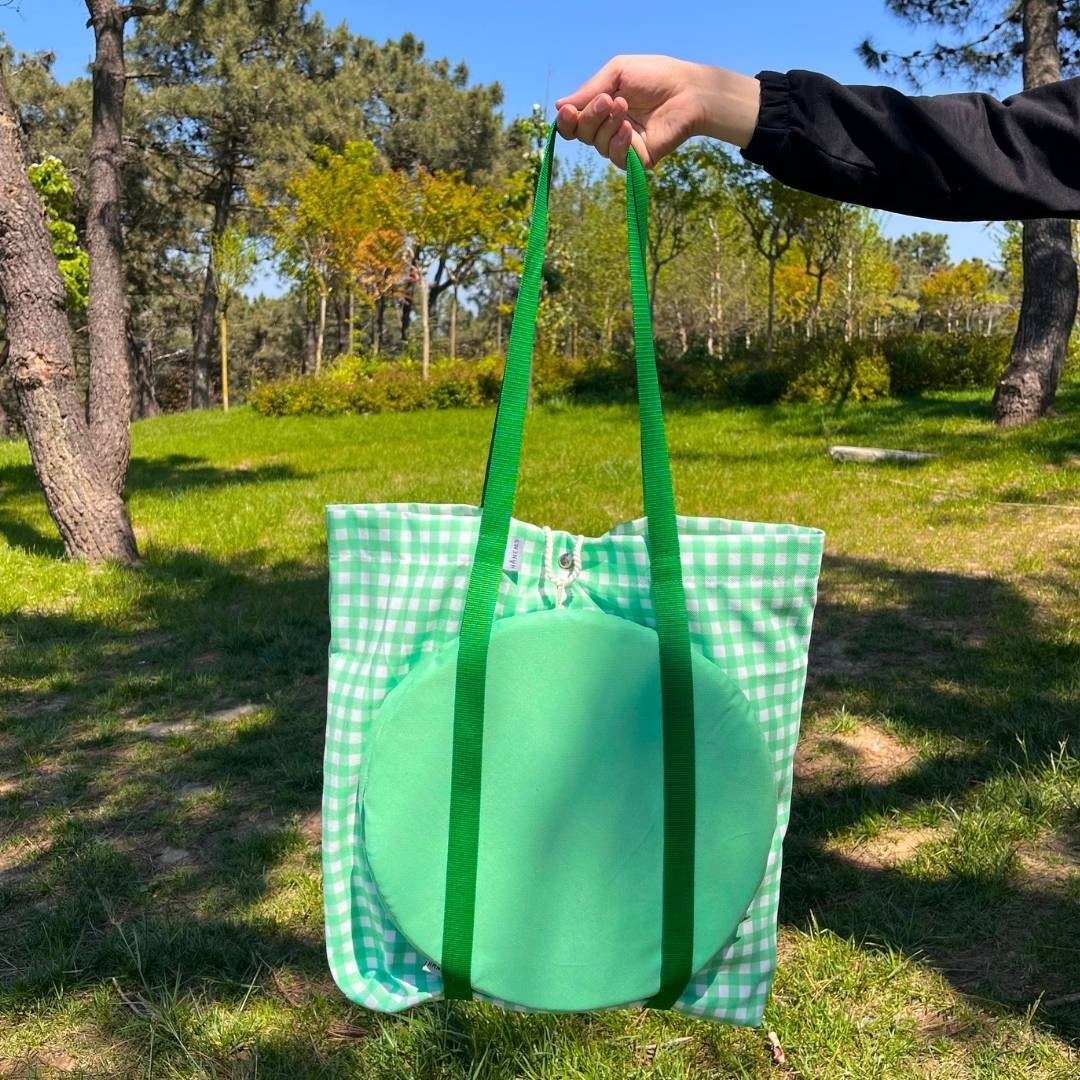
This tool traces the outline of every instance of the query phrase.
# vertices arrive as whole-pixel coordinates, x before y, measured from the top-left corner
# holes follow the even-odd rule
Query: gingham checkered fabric
[[[426,654],[452,641],[458,634],[480,518],[477,506],[410,504],[329,505],[331,636],[323,804],[323,865],[327,954],[334,979],[349,998],[374,1010],[394,1012],[441,996],[441,976],[389,920],[364,855],[361,810],[373,717],[386,694]],[[809,638],[824,538],[819,530],[796,526],[677,516],[692,645],[718,664],[754,705],[775,764],[778,795],[777,823],[766,874],[733,943],[693,977],[675,1008],[694,1016],[741,1024],[759,1024],[775,969],[777,912],[783,840],[789,816],[793,756],[799,728]],[[566,590],[566,606],[592,608],[653,627],[645,519],[638,519],[582,541],[581,574]],[[521,542],[520,571],[503,573],[496,618],[556,607],[555,589],[545,569],[543,528],[514,519],[509,540]],[[578,538],[565,531],[554,531],[554,559],[572,550]]]

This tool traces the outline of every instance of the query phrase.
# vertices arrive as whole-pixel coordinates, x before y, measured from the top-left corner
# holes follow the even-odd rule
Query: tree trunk
[[[825,271],[822,271],[816,275],[816,287],[814,303],[811,315],[810,322],[813,333],[817,334],[823,296],[823,284]]]
[[[997,384],[992,401],[994,423],[1004,427],[1026,424],[1044,415],[1054,402],[1078,300],[1077,268],[1072,251],[1071,222],[1061,219],[1028,219],[1022,225],[1023,292],[1019,319],[1008,364]],[[1023,81],[1025,90],[1060,80],[1059,0],[1026,0],[1023,13]]]
[[[456,360],[456,334],[457,312],[458,301],[457,300],[457,288],[456,284],[452,288],[451,295],[449,337],[449,356],[451,361]]]
[[[221,391],[223,411],[227,412],[229,408],[228,356],[228,336],[227,317],[223,309],[219,318],[219,337],[221,372]]]
[[[346,348],[342,351],[351,356],[354,350],[355,316],[355,291],[354,284],[351,279],[349,282],[347,296],[347,328],[348,338]]]
[[[714,221],[710,223],[713,242],[713,256],[710,280],[710,302],[707,350],[709,356],[715,356],[719,341],[720,358],[723,359],[723,279],[721,271],[721,250],[720,237]]]
[[[724,327],[724,301],[723,282],[719,275],[716,284],[717,291],[715,312],[717,341],[715,346],[718,357],[723,360],[725,356],[726,333]]]
[[[853,331],[853,310],[854,260],[853,251],[849,248],[847,255],[847,271],[846,304],[844,334],[845,342],[851,342]]]
[[[376,309],[374,324],[372,346],[374,355],[378,356],[380,352],[383,333],[384,321],[386,305],[386,296],[384,294],[379,297]]]
[[[1068,248],[1068,222],[1055,218],[1023,221],[1024,294],[1009,362],[995,389],[992,410],[995,423],[1004,427],[1026,424],[1044,415],[1053,403],[1064,362],[1071,327],[1075,317],[1078,293],[1076,265]]]
[[[334,304],[336,325],[337,343],[337,355],[342,355],[347,351],[345,343],[347,328],[347,314],[343,309],[340,295],[335,292]]]
[[[400,340],[403,345],[407,340],[413,309],[413,296],[415,281],[410,278],[405,284],[402,295],[401,323]]]
[[[130,452],[131,374],[128,354],[126,288],[123,264],[123,239],[121,219],[122,128],[126,78],[123,48],[125,14],[113,0],[86,0],[95,36],[95,57],[92,67],[92,124],[89,163],[89,190],[86,234],[89,263],[88,332],[90,361],[89,408],[90,432],[100,468],[118,495],[123,491]]]
[[[212,259],[208,257],[207,267],[193,345],[193,359],[191,393],[191,408],[206,408],[210,402],[210,349],[216,318],[218,299],[216,279],[213,268]],[[211,251],[227,229],[231,213],[236,162],[232,158],[233,150],[231,145],[224,151],[227,156],[220,166],[220,181],[214,198],[214,212],[209,249]]]
[[[150,351],[146,344],[132,336],[129,330],[128,353],[131,363],[132,388],[131,415],[132,420],[159,415],[161,408],[156,396],[150,359]]]
[[[417,273],[417,281],[419,288],[422,325],[422,377],[424,382],[429,381],[430,371],[430,326],[429,293],[426,275],[419,267]]]
[[[95,444],[75,390],[75,371],[65,307],[66,295],[53,254],[42,207],[30,183],[19,137],[19,125],[4,82],[0,79],[0,264],[0,290],[5,304],[8,362],[36,475],[42,487],[46,504],[69,556],[95,561],[114,560],[131,565],[138,561],[134,536],[124,504],[108,473],[101,468],[95,453]]]
[[[771,361],[773,351],[774,333],[775,285],[776,259],[770,258],[768,262],[768,284],[767,317],[766,355]]]
[[[304,303],[304,346],[301,361],[301,375],[308,375],[314,367],[315,345],[315,318],[310,298],[305,294]]]
[[[319,294],[319,304],[318,319],[315,339],[314,362],[314,375],[320,374],[323,355],[327,314],[328,290],[322,289]]]

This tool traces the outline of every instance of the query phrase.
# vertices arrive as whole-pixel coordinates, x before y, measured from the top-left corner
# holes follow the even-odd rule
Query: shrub
[[[248,399],[257,412],[270,415],[400,412],[428,408],[472,407],[490,403],[497,399],[500,377],[491,360],[470,362],[462,361],[432,364],[429,381],[422,381],[420,366],[412,362],[380,362],[369,358],[345,357],[332,362],[317,376],[293,377],[267,382],[254,387]]]
[[[991,387],[1006,363],[1011,337],[1008,333],[988,337],[934,332],[845,341],[835,336],[806,340],[778,339],[769,360],[761,348],[747,349],[740,340],[727,349],[723,358],[710,354],[700,341],[683,352],[661,343],[657,352],[661,383],[668,397],[764,404],[782,401],[823,403],[872,400],[890,394]],[[482,406],[499,400],[504,358],[434,362],[427,383],[422,380],[419,362],[409,359],[389,361],[351,355],[331,361],[319,376],[279,379],[256,386],[248,397],[256,410],[267,415],[357,413]],[[636,393],[633,354],[619,352],[574,360],[554,353],[534,358],[532,401],[631,401]],[[1071,337],[1065,376],[1080,370],[1080,334]]]
[[[799,341],[777,340],[771,357],[739,347],[728,352],[723,359],[710,355],[700,347],[688,350],[681,360],[689,370],[680,387],[686,395],[699,400],[726,400],[754,404],[768,404],[783,400],[823,402],[871,400],[889,393],[890,381],[887,365],[876,342],[869,340],[846,343],[841,339],[819,338]]]
[[[953,333],[927,332],[894,335],[883,340],[882,345],[892,376],[892,391],[898,394],[918,393],[930,390],[948,390],[992,387],[1007,363],[1011,341],[1011,334],[982,335]]]
[[[825,403],[874,400],[890,393],[890,371],[885,357],[874,340],[845,342],[842,338],[815,342],[797,356],[792,365],[792,377],[782,395],[783,401]]]

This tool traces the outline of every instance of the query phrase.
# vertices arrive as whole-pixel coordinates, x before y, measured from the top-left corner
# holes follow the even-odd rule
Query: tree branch
[[[1023,4],[1022,0],[1015,0],[1006,15],[992,26],[985,34],[968,42],[955,45],[947,45],[936,41],[930,49],[920,49],[905,55],[897,55],[887,51],[878,52],[867,37],[855,50],[870,70],[877,70],[892,61],[907,67],[918,61],[925,65],[933,61],[940,63],[947,57],[962,55],[969,52],[988,41],[1009,23],[1018,21],[1022,14]]]
[[[126,21],[132,18],[150,17],[162,15],[167,12],[167,6],[164,2],[157,4],[131,4],[120,7],[121,17]]]

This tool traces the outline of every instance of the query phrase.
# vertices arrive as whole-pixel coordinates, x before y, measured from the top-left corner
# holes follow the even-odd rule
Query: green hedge
[[[778,342],[769,361],[758,350],[732,349],[721,360],[697,344],[683,353],[659,342],[658,361],[662,385],[668,395],[696,400],[765,404],[779,401],[824,403],[868,401],[885,396],[948,390],[992,387],[1008,359],[1011,333],[989,336],[935,333],[907,334],[845,342],[837,337]],[[489,405],[498,399],[503,358],[434,363],[426,383],[416,362],[344,357],[330,363],[319,376],[281,379],[256,386],[248,397],[256,410],[267,415],[365,413]],[[533,401],[630,401],[634,394],[634,358],[625,352],[595,358],[571,360],[556,356],[536,358],[532,391]],[[1080,336],[1071,340],[1066,372],[1080,370]]]

